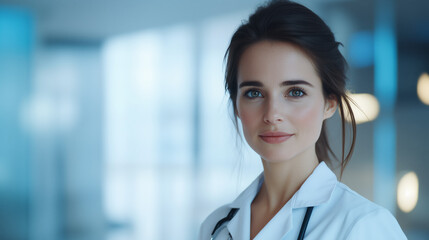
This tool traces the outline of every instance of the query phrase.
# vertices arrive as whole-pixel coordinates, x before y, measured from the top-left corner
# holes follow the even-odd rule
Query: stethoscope
[[[226,217],[225,217],[218,221],[213,230],[211,236],[211,240],[214,240],[223,229],[226,228],[228,222],[234,217],[238,210],[238,208],[232,208]],[[310,218],[312,213],[313,207],[312,205],[311,207],[307,207],[306,213],[297,239],[300,240],[304,239],[305,232]],[[232,236],[229,232],[229,236],[228,240],[232,240]]]

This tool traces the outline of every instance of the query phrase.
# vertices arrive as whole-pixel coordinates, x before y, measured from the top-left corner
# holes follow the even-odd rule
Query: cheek
[[[318,135],[320,132],[323,121],[323,105],[319,104],[314,104],[312,105],[307,105],[307,107],[297,110],[295,115],[292,116],[296,125],[297,126],[298,126],[301,131],[306,133],[310,135]]]
[[[249,105],[238,103],[237,108],[238,115],[241,121],[243,127],[243,131],[249,130],[257,126],[258,124],[259,119],[262,115],[261,111],[260,113],[260,108],[254,105]]]

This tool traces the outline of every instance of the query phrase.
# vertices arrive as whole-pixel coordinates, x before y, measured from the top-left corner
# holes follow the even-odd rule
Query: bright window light
[[[419,98],[424,104],[429,105],[429,74],[425,73],[424,73],[419,77],[417,87],[417,93]]]
[[[359,124],[375,120],[376,119],[378,115],[380,110],[380,106],[378,101],[376,97],[370,94],[364,93],[359,94],[355,94],[349,93],[348,96],[352,99],[354,103],[351,103],[352,110],[354,114],[355,118],[357,124]],[[350,117],[349,113],[345,107],[345,112],[346,120],[350,122]]]
[[[418,189],[419,187],[418,178],[415,172],[410,172],[406,174],[400,179],[400,180],[398,184],[397,191],[397,201],[398,205],[401,210],[402,211],[406,213],[411,212],[415,207],[417,203],[418,199]]]

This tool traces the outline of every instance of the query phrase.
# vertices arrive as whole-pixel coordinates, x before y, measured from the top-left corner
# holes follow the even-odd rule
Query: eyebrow
[[[310,83],[306,81],[302,80],[286,80],[288,81],[284,81],[279,85],[282,86],[299,85],[307,85],[311,87],[313,87],[314,86]],[[248,86],[252,86],[263,87],[263,85],[261,82],[257,81],[245,81],[241,83],[240,82],[239,88],[245,87]]]

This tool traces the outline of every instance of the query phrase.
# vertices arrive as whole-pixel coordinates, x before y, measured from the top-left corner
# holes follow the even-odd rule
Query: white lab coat
[[[335,174],[329,169],[325,163],[321,162],[294,195],[257,235],[254,239],[261,240],[293,240],[297,239],[306,210],[308,206],[314,206],[307,228],[304,239],[309,240],[372,240],[392,240],[407,239],[396,220],[388,210],[368,200],[352,190],[342,183],[337,181]],[[234,240],[245,240],[250,239],[250,221],[251,203],[259,190],[264,178],[262,174],[230,204],[220,207],[208,216],[201,226],[199,236],[199,240],[206,240],[211,238],[211,234],[217,222],[228,215],[231,208],[239,208],[238,212],[228,223],[226,228],[220,232],[217,239],[228,239],[228,231]]]

